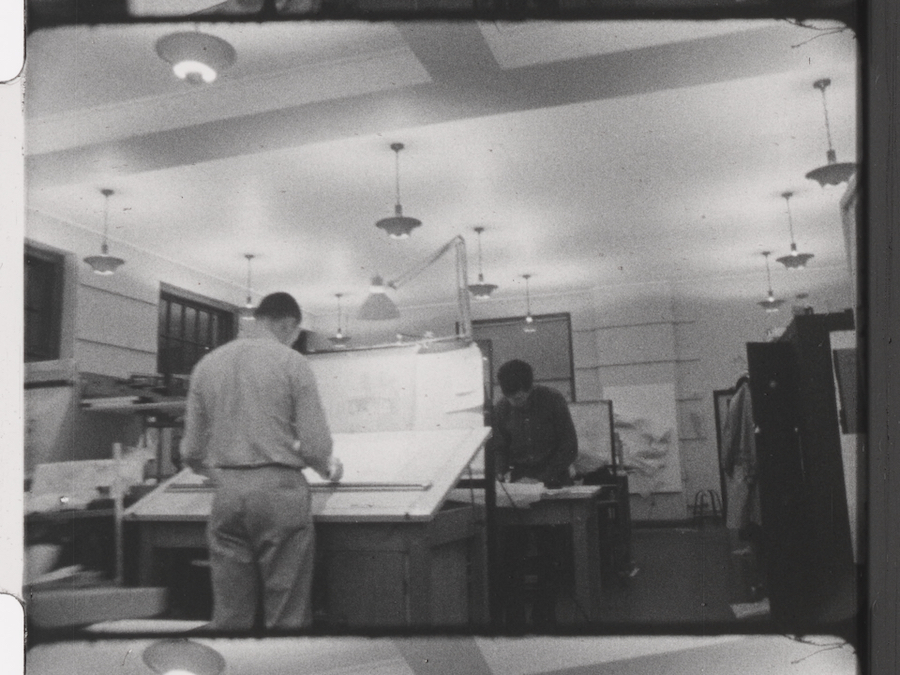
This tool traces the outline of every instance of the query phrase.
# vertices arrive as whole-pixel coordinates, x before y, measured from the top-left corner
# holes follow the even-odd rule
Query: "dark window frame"
[[[27,363],[59,360],[61,358],[62,342],[63,306],[66,267],[64,254],[26,244],[24,254],[24,296],[23,300],[24,316],[24,361]],[[36,291],[42,297],[35,297],[35,282],[41,285]]]
[[[157,371],[165,377],[167,386],[174,375],[189,375],[195,364],[205,353],[233,339],[237,331],[236,309],[232,306],[163,284],[160,290],[157,328]]]
[[[544,314],[532,314],[535,326],[539,327],[542,322],[556,322],[564,320],[568,337],[569,371],[567,378],[542,379],[536,376],[534,380],[534,384],[545,384],[552,386],[563,379],[568,380],[571,394],[571,402],[578,402],[576,388],[574,343],[571,316],[570,312],[559,312]],[[524,325],[525,315],[520,316],[504,317],[472,320],[473,337],[476,342],[484,340],[474,335],[478,326],[491,326]],[[496,386],[495,379],[495,369],[501,364],[492,364],[492,371],[489,375],[490,387],[490,393],[492,397]]]

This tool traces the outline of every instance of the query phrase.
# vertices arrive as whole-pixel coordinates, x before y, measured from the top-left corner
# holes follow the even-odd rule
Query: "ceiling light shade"
[[[344,295],[338,292],[335,296],[337,300],[338,309],[337,316],[337,328],[335,334],[329,337],[329,341],[336,346],[342,346],[351,340],[350,336],[345,333],[342,328],[342,314],[341,299]]]
[[[493,284],[485,283],[482,268],[482,260],[481,235],[485,228],[480,226],[473,229],[477,233],[478,239],[478,282],[468,286],[469,290],[475,298],[481,300],[488,299],[497,286]]]
[[[534,324],[534,319],[531,313],[530,306],[530,298],[529,281],[531,277],[531,274],[524,274],[521,276],[525,279],[526,287],[526,315],[524,322],[523,332],[530,334],[536,332],[536,328]]]
[[[801,269],[805,267],[807,262],[814,257],[814,254],[808,253],[799,253],[794,238],[792,216],[790,208],[790,199],[794,193],[785,191],[782,195],[786,202],[790,237],[791,241],[790,247],[791,251],[789,255],[783,256],[775,259],[789,270]]]
[[[757,303],[758,305],[762,307],[768,312],[774,312],[778,311],[779,307],[784,303],[784,299],[775,298],[771,285],[770,269],[769,267],[768,258],[771,253],[770,251],[765,251],[761,254],[765,257],[768,286],[768,293],[766,299]]]
[[[143,653],[143,660],[150,669],[161,675],[168,673],[190,673],[194,675],[220,675],[225,668],[226,664],[224,657],[217,651],[207,646],[184,639],[169,639],[155,642],[147,647]]]
[[[216,78],[219,72],[231,66],[236,58],[236,52],[228,42],[215,36],[198,32],[179,32],[164,36],[156,42],[156,51],[161,58],[171,64],[176,76],[192,84],[212,83]]]
[[[373,277],[369,295],[360,308],[357,314],[357,318],[363,320],[387,320],[396,319],[400,317],[399,311],[396,305],[387,295],[387,289],[381,276],[377,275]]]
[[[827,159],[827,164],[817,168],[806,174],[806,178],[817,181],[822,187],[828,185],[837,185],[847,181],[856,172],[856,163],[838,163],[835,151],[832,146],[832,142],[825,91],[832,82],[828,77],[815,81],[813,86],[821,91],[825,117],[825,125],[828,147],[826,155]]]
[[[400,200],[399,157],[399,153],[405,146],[401,143],[393,143],[390,147],[395,153],[396,200],[395,209],[395,215],[380,220],[376,222],[376,227],[382,229],[391,237],[395,239],[405,239],[409,237],[413,229],[423,224],[417,219],[409,217],[403,215]]]
[[[108,276],[111,275],[125,262],[123,259],[109,255],[108,250],[108,206],[109,198],[114,192],[110,189],[102,189],[101,192],[104,196],[103,241],[102,239],[101,254],[86,257],[84,260],[92,269],[95,274]]]
[[[357,314],[358,318],[364,320],[383,320],[400,318],[399,310],[386,294],[387,288],[398,289],[428,269],[451,250],[455,253],[455,285],[458,313],[457,331],[452,340],[463,341],[472,340],[472,326],[465,240],[461,235],[456,235],[435,251],[424,261],[385,284],[380,275],[373,278],[370,293]],[[435,338],[439,340],[446,338]]]

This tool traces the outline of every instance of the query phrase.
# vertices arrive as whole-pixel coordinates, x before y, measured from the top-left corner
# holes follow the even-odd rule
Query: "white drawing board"
[[[308,468],[305,472],[313,488],[313,512],[317,521],[341,521],[429,519],[438,509],[474,455],[482,446],[490,431],[486,426],[472,429],[422,430],[349,434],[334,434],[335,453],[345,463],[345,477],[339,484],[327,483]],[[126,518],[138,520],[204,520],[209,516],[214,488],[188,471],[183,471],[126,510]]]

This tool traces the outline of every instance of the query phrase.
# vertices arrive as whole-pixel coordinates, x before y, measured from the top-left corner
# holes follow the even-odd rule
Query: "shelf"
[[[111,406],[96,406],[86,405],[82,401],[81,409],[88,412],[126,414],[141,413],[179,413],[184,412],[186,405],[185,400],[179,400],[175,401],[165,401],[141,403],[127,404]]]

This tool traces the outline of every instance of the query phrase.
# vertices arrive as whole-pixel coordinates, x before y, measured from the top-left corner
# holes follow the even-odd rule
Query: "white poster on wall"
[[[629,492],[648,496],[654,493],[682,492],[683,488],[678,438],[675,391],[673,383],[643,385],[603,387],[604,398],[611,400],[613,405],[615,427],[623,446],[622,450],[623,462],[629,474]]]

